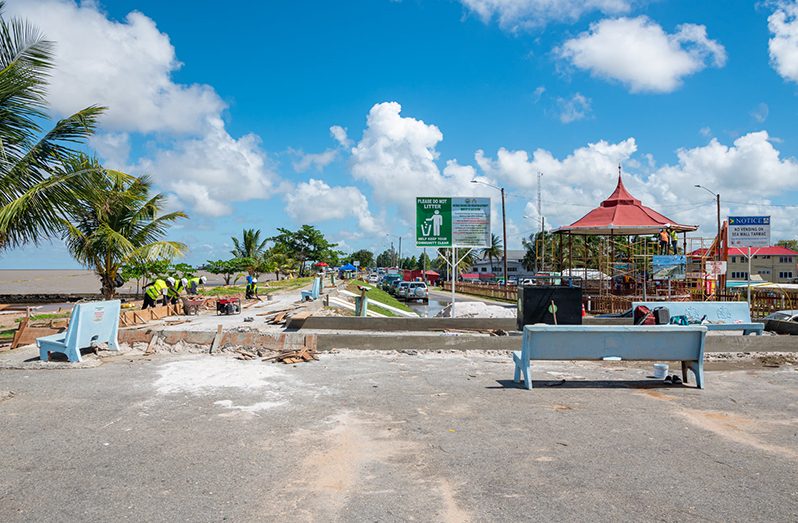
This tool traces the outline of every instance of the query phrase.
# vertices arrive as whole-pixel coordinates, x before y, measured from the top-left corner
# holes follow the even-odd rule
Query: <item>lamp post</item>
[[[720,206],[720,194],[713,191],[699,184],[695,184],[695,188],[700,188],[715,196],[716,201],[717,219],[717,242],[715,256],[715,260],[718,261],[721,259],[721,229]],[[720,301],[720,288],[721,278],[719,274],[716,277],[716,288],[715,292],[716,300]],[[750,266],[750,257],[749,259],[749,268]],[[748,288],[750,294],[750,285]],[[749,302],[750,304],[750,297]]]
[[[695,187],[700,188],[706,191],[714,196],[716,200],[717,214],[717,246],[715,259],[720,261],[720,248],[721,234],[720,201],[720,194],[713,191],[699,184],[696,184]]]
[[[508,282],[507,257],[507,246],[506,223],[505,194],[505,189],[479,180],[474,179],[470,181],[473,183],[482,184],[500,191],[501,195],[502,211],[503,244],[503,268],[504,286],[507,286]]]

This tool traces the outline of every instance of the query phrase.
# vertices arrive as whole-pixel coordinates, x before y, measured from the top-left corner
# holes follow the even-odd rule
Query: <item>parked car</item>
[[[419,300],[425,303],[428,303],[428,289],[426,283],[422,282],[403,282],[407,284],[398,288],[398,297],[406,301]]]
[[[764,320],[772,320],[789,321],[798,322],[798,309],[794,309],[792,310],[784,310],[776,311],[765,317]]]
[[[385,291],[389,292],[394,282],[401,281],[401,275],[387,275],[382,278],[380,285],[380,288]]]
[[[375,284],[378,282],[379,278],[377,274],[375,273],[373,273],[368,276],[367,281],[370,283]]]
[[[394,279],[389,286],[387,290],[388,293],[395,296],[397,295],[398,288],[402,283],[406,283],[401,278]]]
[[[404,299],[406,292],[409,287],[410,282],[406,281],[399,281],[395,286],[394,293],[395,297],[400,300]]]

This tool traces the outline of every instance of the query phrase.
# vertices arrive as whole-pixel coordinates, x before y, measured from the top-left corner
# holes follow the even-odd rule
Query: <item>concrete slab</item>
[[[673,520],[679,519],[795,521],[798,516],[798,373],[793,369],[708,371],[706,390],[664,386],[646,379],[648,368],[605,363],[549,364],[540,366],[541,384],[533,392],[513,387],[510,358],[471,353],[411,356],[391,353],[347,352],[323,355],[320,362],[291,366],[236,361],[219,356],[120,358],[81,372],[0,371],[0,436],[6,450],[0,463],[1,521],[335,521]]]

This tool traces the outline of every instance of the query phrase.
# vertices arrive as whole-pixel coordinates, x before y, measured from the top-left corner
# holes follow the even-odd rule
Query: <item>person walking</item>
[[[670,229],[670,241],[673,255],[677,255],[678,253],[678,234],[674,229]]]
[[[670,240],[670,236],[666,230],[663,228],[658,232],[659,244],[659,255],[667,255],[669,251]]]

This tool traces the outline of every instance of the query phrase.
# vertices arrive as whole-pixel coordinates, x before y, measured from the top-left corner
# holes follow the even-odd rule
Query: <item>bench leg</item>
[[[49,361],[49,350],[48,352],[45,348],[41,348],[39,349],[40,359],[42,361]]]
[[[119,351],[119,345],[118,340],[115,336],[109,340],[108,347],[109,345],[109,350],[114,351]]]
[[[696,387],[700,389],[704,389],[704,382],[703,361],[694,361],[689,363],[690,369],[692,370],[695,376],[696,380]]]
[[[517,383],[520,381],[521,369],[521,368],[518,362],[516,360],[515,364],[514,377],[514,382]]]
[[[80,349],[75,348],[71,347],[68,347],[65,352],[67,357],[70,362],[80,362],[82,361],[80,353]]]
[[[685,385],[689,382],[688,377],[688,362],[684,361],[681,362],[682,376],[682,380]]]
[[[531,364],[527,364],[522,368],[524,379],[524,384],[525,388],[529,390],[532,389],[531,372]]]

